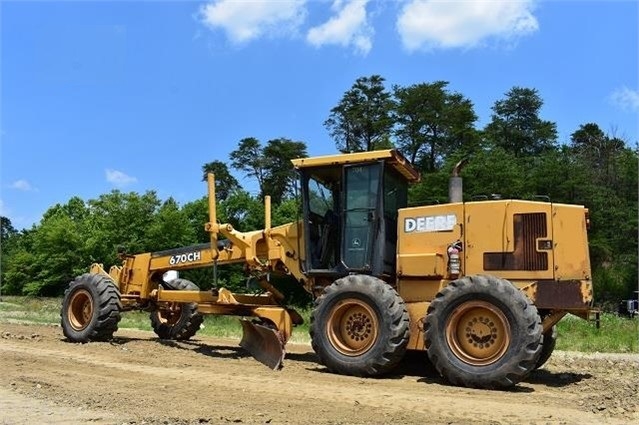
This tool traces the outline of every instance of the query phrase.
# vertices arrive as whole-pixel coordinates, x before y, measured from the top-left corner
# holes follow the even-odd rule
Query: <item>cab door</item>
[[[364,165],[344,166],[344,191],[342,241],[342,261],[347,269],[357,271],[371,271],[372,261],[379,222],[380,198],[382,167],[382,162]]]

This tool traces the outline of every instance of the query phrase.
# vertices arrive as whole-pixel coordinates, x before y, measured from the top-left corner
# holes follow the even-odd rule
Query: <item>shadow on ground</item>
[[[413,377],[419,382],[455,387],[440,375],[429,360],[425,352],[415,351],[408,351],[398,366],[390,373],[368,379],[402,379],[406,377]],[[519,385],[499,391],[518,392],[531,392],[535,390],[525,384],[541,385],[556,388],[565,387],[592,378],[592,374],[567,372],[555,373],[542,368],[534,371],[523,381]],[[249,353],[240,346],[226,345],[211,345],[196,340],[178,341],[155,338],[158,343],[170,347],[195,352],[209,357],[237,359],[252,357]],[[284,361],[284,368],[287,362],[293,362],[312,363],[313,365],[305,368],[310,371],[321,373],[331,373],[326,367],[320,364],[317,356],[314,352],[310,351],[305,353],[286,353]],[[109,343],[113,345],[124,345],[131,342],[147,340],[149,339],[124,336],[116,336]]]

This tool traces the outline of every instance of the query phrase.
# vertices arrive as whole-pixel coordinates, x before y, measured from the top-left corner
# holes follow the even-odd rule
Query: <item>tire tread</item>
[[[61,311],[61,324],[65,337],[74,342],[105,341],[112,339],[114,333],[118,330],[118,326],[121,316],[122,305],[120,300],[121,296],[118,288],[110,277],[100,274],[86,273],[75,278],[69,285],[64,294],[63,307]],[[98,310],[97,315],[87,327],[81,331],[74,330],[70,325],[66,316],[68,307],[66,303],[74,292],[79,289],[85,289],[94,297],[93,301],[94,305]]]
[[[440,291],[428,307],[425,326],[425,346],[430,360],[441,375],[454,385],[478,388],[504,388],[513,386],[526,377],[533,369],[539,358],[541,350],[541,321],[536,308],[529,299],[508,281],[497,277],[484,275],[465,276],[452,282]],[[445,346],[445,338],[440,335],[445,317],[441,317],[450,307],[451,303],[460,303],[478,296],[494,298],[505,304],[510,305],[520,321],[525,325],[521,327],[523,345],[522,350],[508,354],[509,358],[505,360],[498,370],[485,373],[472,373],[457,366],[457,362]],[[515,329],[510,332],[519,332]]]
[[[181,305],[181,316],[178,322],[174,325],[170,325],[162,322],[158,316],[158,311],[154,311],[150,313],[151,324],[154,331],[159,338],[170,340],[187,340],[194,336],[200,328],[203,322],[203,316],[197,312],[197,303],[186,303]],[[168,285],[175,290],[199,290],[198,286],[194,283],[186,279],[177,278],[171,281]]]
[[[325,288],[323,292],[314,302],[314,307],[311,314],[310,327],[311,344],[321,363],[333,372],[345,375],[366,376],[379,376],[392,370],[401,360],[404,356],[409,337],[409,316],[404,302],[394,289],[382,280],[366,275],[349,275],[336,281]],[[323,326],[328,318],[322,316],[330,309],[326,307],[326,302],[333,302],[337,299],[348,294],[357,294],[366,298],[377,305],[380,310],[388,312],[380,318],[383,322],[384,317],[390,318],[386,324],[380,323],[381,328],[387,326],[390,334],[375,357],[364,359],[365,354],[360,362],[352,362],[346,363],[339,360],[333,350],[321,335]]]

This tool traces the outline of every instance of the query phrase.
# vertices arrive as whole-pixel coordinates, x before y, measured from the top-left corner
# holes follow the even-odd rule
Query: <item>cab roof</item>
[[[371,163],[382,160],[398,172],[409,182],[413,183],[420,181],[420,174],[401,153],[394,149],[371,151],[343,154],[320,156],[305,158],[300,158],[291,160],[295,168],[311,168],[335,165],[360,164]]]

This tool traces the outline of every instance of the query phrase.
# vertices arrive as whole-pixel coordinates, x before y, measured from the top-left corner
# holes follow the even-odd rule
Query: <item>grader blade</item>
[[[243,328],[243,336],[239,345],[246,350],[257,360],[274,370],[278,370],[282,368],[282,364],[285,354],[284,344],[277,330],[265,325],[247,320],[240,320]]]

